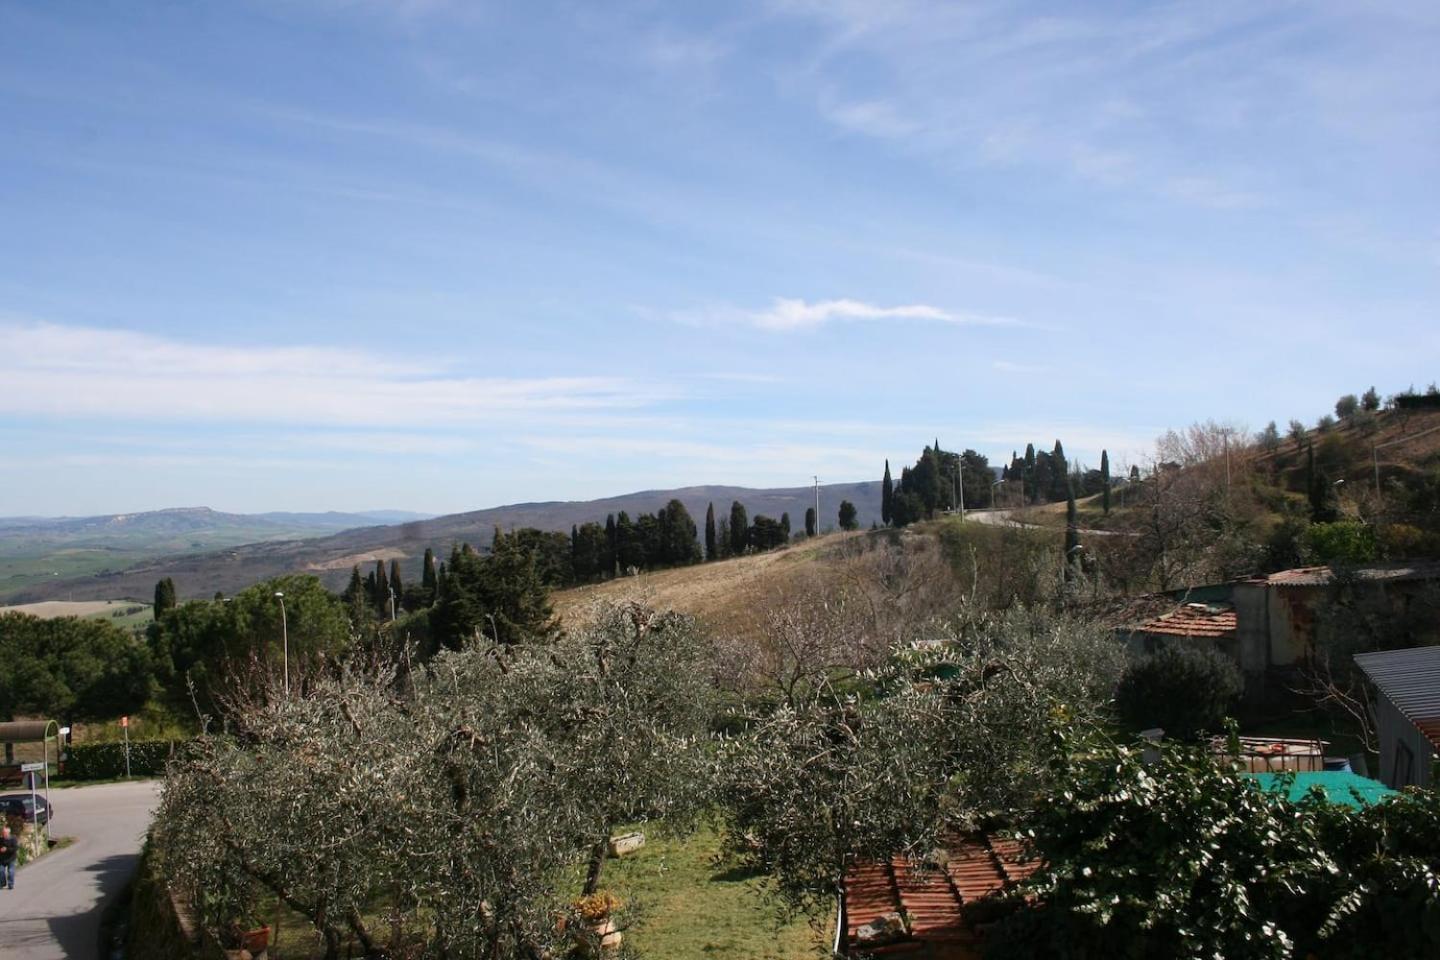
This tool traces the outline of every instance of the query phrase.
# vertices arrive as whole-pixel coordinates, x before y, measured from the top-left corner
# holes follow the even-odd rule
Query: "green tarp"
[[[1397,792],[1377,781],[1362,777],[1350,771],[1295,772],[1289,792],[1289,799],[1299,801],[1312,789],[1319,788],[1330,802],[1344,805],[1356,809],[1373,804]],[[1266,792],[1279,791],[1284,773],[1258,773],[1251,775]]]

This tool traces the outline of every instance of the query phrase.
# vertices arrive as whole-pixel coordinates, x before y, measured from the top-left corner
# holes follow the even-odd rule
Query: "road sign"
[[[47,768],[45,762],[33,762],[31,763],[25,763],[21,765],[21,773],[41,772]]]
[[[121,717],[120,724],[123,728],[128,728],[129,724],[129,719],[128,715]]]

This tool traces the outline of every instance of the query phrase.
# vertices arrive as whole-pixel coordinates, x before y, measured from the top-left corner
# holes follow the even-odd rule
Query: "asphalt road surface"
[[[99,924],[104,905],[121,890],[133,872],[160,791],[158,780],[52,790],[51,797],[56,809],[52,830],[55,836],[73,836],[76,842],[18,870],[16,890],[0,890],[0,957],[12,960],[95,960],[99,954]]]

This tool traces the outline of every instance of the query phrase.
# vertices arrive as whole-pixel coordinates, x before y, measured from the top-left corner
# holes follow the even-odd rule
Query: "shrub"
[[[1243,680],[1237,667],[1230,659],[1213,650],[1177,644],[1133,662],[1121,678],[1117,692],[1117,705],[1123,719],[1134,729],[1161,727],[1171,736],[1186,740],[1219,729],[1243,691]]]
[[[1076,743],[1051,802],[1037,807],[1025,831],[1035,857],[1045,865],[1030,881],[987,910],[998,922],[987,938],[986,960],[1217,957],[1239,960],[1440,956],[1440,901],[1435,878],[1440,866],[1440,793],[1413,790],[1358,811],[1311,795],[1297,802],[1287,799],[1288,789],[1262,792],[1251,778],[1217,765],[1204,749],[1167,745],[1156,762],[1145,764],[1140,750]]]
[[[126,776],[125,744],[121,741],[72,745],[66,749],[65,774],[67,778],[77,780],[92,780],[111,779]],[[172,740],[132,740],[129,745],[130,753],[130,772],[132,776],[159,776],[165,773],[166,764],[176,748],[177,742]]]
[[[1359,521],[1343,520],[1334,522],[1313,524],[1305,531],[1304,540],[1307,558],[1319,563],[1360,564],[1374,561],[1379,553],[1374,526]]]

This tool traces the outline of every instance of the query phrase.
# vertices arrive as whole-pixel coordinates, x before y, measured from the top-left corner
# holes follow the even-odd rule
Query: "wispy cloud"
[[[324,347],[242,347],[192,343],[132,332],[0,319],[0,339],[8,345],[0,361],[5,390],[0,393],[0,412],[19,415],[82,418],[247,422],[380,427],[407,427],[553,417],[643,408],[675,395],[671,387],[614,377],[473,377],[457,375],[438,364],[400,361],[362,351]]]
[[[694,324],[715,323],[742,323],[771,332],[792,332],[814,330],[836,322],[900,322],[913,321],[992,326],[1019,326],[1023,322],[1015,318],[956,311],[922,303],[885,306],[848,298],[809,301],[799,298],[775,298],[768,308],[750,309],[727,307],[683,312],[677,316],[683,322]]]
[[[1001,359],[992,361],[992,367],[996,370],[1005,373],[1037,373],[1047,371],[1047,367],[1043,365],[1018,363]]]

